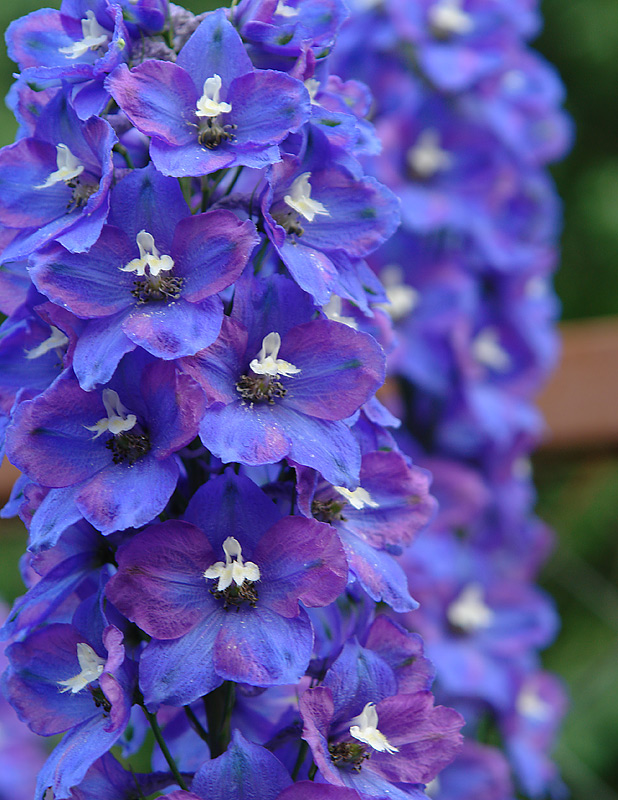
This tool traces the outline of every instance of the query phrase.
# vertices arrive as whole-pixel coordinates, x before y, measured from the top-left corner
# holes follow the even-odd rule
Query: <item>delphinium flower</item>
[[[165,0],[64,0],[59,11],[44,8],[13,23],[8,34],[9,52],[21,71],[8,99],[20,125],[17,142],[0,151],[0,307],[7,317],[0,329],[0,428],[8,456],[22,471],[2,515],[19,515],[29,530],[29,550],[21,565],[28,592],[16,602],[0,633],[8,643],[3,689],[22,721],[42,736],[62,735],[37,777],[37,800],[133,800],[161,792],[175,800],[258,797],[262,800],[361,800],[383,796],[416,798],[461,749],[461,714],[433,702],[433,673],[420,637],[389,617],[418,606],[398,560],[437,511],[429,474],[398,446],[393,431],[399,422],[374,395],[384,381],[386,356],[395,346],[385,290],[367,262],[399,224],[399,201],[358,159],[379,152],[377,133],[365,118],[373,102],[365,85],[332,72],[330,54],[347,11],[339,0],[251,0],[197,16]],[[526,730],[513,728],[512,745],[526,748]],[[141,766],[152,749],[151,769]]]
[[[534,494],[528,457],[543,427],[533,399],[556,360],[556,300],[550,287],[560,215],[545,165],[563,154],[570,142],[570,122],[561,110],[562,87],[553,70],[526,44],[541,24],[537,3],[487,0],[387,0],[382,3],[352,3],[352,15],[343,27],[334,60],[343,79],[363,79],[374,92],[373,120],[384,146],[381,153],[362,157],[367,170],[399,195],[402,203],[402,228],[380,249],[366,256],[385,287],[397,339],[389,353],[388,370],[397,380],[384,398],[405,421],[396,437],[420,465],[432,470],[440,512],[401,559],[420,609],[407,613],[407,625],[425,635],[427,651],[435,664],[439,699],[458,706],[466,718],[467,745],[461,757],[428,787],[428,794],[440,800],[463,800],[469,796],[508,800],[514,795],[504,756],[475,743],[500,742],[518,787],[535,798],[555,789],[560,783],[549,753],[565,704],[558,680],[539,681],[539,651],[550,643],[557,626],[550,602],[533,585],[550,546],[549,534],[533,514]],[[534,686],[529,696],[521,687]]]

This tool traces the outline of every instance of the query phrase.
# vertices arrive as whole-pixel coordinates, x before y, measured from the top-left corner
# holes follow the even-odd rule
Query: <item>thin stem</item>
[[[254,260],[254,274],[257,274],[261,268],[263,262],[267,251],[269,240],[266,236]]]
[[[243,170],[243,166],[242,165],[237,168],[233,178],[223,194],[223,198],[224,197],[230,194],[237,182]]]
[[[128,151],[124,146],[117,142],[112,149],[120,155],[122,156],[129,169],[134,169],[134,164],[130,155]]]
[[[177,783],[183,790],[188,791],[188,788],[179,771],[175,761],[170,752],[165,741],[157,720],[156,714],[151,714],[144,705],[142,709],[150,725],[156,740],[164,756]]]
[[[313,762],[312,762],[308,775],[309,780],[314,780],[315,776],[317,772],[317,765]]]
[[[308,749],[308,745],[306,741],[302,740],[299,749],[298,755],[291,774],[292,780],[296,781],[298,775],[301,767],[306,757]]]
[[[140,800],[146,800],[145,796],[143,793],[141,786],[135,773],[132,766],[129,763],[129,769],[135,783],[136,787]]]
[[[195,731],[200,737],[204,741],[208,744],[210,740],[209,739],[209,734],[203,726],[189,705],[185,705],[184,708],[186,715]]]

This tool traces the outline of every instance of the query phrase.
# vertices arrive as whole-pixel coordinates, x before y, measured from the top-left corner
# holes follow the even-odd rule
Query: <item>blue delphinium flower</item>
[[[125,65],[118,67],[106,82],[109,91],[135,126],[152,138],[150,150],[153,163],[163,174],[178,176],[207,175],[219,169],[240,165],[258,168],[279,160],[279,143],[290,133],[299,129],[309,115],[309,99],[306,89],[299,81],[283,73],[254,69],[237,32],[220,10],[207,16],[178,55],[175,63],[149,60],[129,71]]]

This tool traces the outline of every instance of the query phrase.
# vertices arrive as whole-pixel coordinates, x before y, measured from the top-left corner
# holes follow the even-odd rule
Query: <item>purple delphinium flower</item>
[[[252,221],[241,222],[231,211],[217,210],[192,216],[184,200],[177,180],[159,175],[151,166],[143,170],[135,170],[117,184],[113,191],[109,225],[104,226],[100,237],[87,254],[72,254],[57,243],[32,256],[31,276],[37,287],[53,301],[86,320],[75,351],[73,367],[82,387],[89,391],[97,384],[109,381],[123,355],[139,345],[157,357],[170,360],[195,353],[211,344],[219,332],[223,315],[222,302],[216,295],[239,277],[258,238]]]
[[[119,569],[106,590],[114,605],[152,637],[140,657],[140,685],[148,706],[155,708],[161,703],[186,704],[213,690],[226,679],[261,686],[298,682],[309,662],[314,635],[305,610],[298,605],[322,606],[334,601],[347,582],[347,563],[335,530],[322,523],[300,517],[282,517],[272,502],[251,480],[229,473],[212,479],[198,490],[187,509],[186,522],[168,521],[139,533],[117,551]]]
[[[332,524],[336,528],[346,551],[350,570],[373,600],[386,602],[397,611],[408,611],[418,606],[409,594],[405,574],[391,554],[400,552],[402,547],[410,544],[418,531],[425,526],[435,511],[435,502],[429,493],[429,474],[418,467],[410,467],[402,454],[392,451],[367,453],[362,457],[359,487],[353,491],[340,486],[332,486],[306,468],[299,468],[298,503],[303,514]]]
[[[70,339],[59,327],[50,324],[36,312],[44,312],[45,300],[32,286],[27,301],[17,309],[15,313],[0,325],[0,409],[9,414],[18,394],[21,401],[34,396],[48,388],[70,362],[72,357],[68,354]]]
[[[463,722],[461,716],[451,709],[433,706],[433,697],[429,691],[399,693],[394,672],[378,655],[350,642],[329,671],[322,685],[308,690],[300,697],[300,708],[304,724],[303,738],[308,742],[323,781],[337,785],[355,788],[364,795],[381,797],[386,794],[399,800],[410,796],[423,797],[421,785],[431,781],[441,768],[451,761],[461,744],[459,729]],[[405,784],[400,789],[395,784]]]
[[[355,176],[337,162],[325,137],[315,132],[302,159],[285,155],[282,161],[269,169],[266,176],[268,184],[261,201],[268,236],[293,277],[302,289],[312,294],[318,304],[326,304],[332,292],[348,297],[366,308],[363,279],[375,293],[375,282],[367,271],[358,274],[356,287],[351,291],[338,272],[354,272],[348,265],[370,253],[394,232],[399,222],[398,201],[392,193],[372,178]]]
[[[182,176],[206,175],[220,169],[238,165],[261,167],[280,160],[279,143],[292,131],[298,130],[309,117],[309,96],[301,82],[284,73],[268,70],[254,70],[239,35],[226,18],[222,8],[206,17],[178,55],[175,63],[150,60],[130,70],[123,64],[107,78],[106,87],[137,129],[152,137],[150,151],[155,167],[165,175]]]
[[[107,626],[101,635],[96,633],[98,621],[95,614],[89,626],[92,630],[81,630],[71,624],[52,624],[34,631],[23,641],[12,644],[7,650],[10,665],[3,677],[3,689],[22,720],[36,733],[47,736],[66,731],[66,735],[53,751],[38,777],[37,796],[41,796],[50,785],[56,798],[69,798],[71,787],[79,783],[90,766],[118,740],[128,722],[134,681],[133,672],[125,661],[122,633],[113,626]]]
[[[62,91],[58,91],[41,117],[32,137],[23,139],[0,150],[0,222],[20,232],[4,249],[3,258],[9,260],[21,259],[54,239],[73,252],[84,252],[96,241],[107,216],[109,207],[109,191],[112,180],[112,150],[116,137],[110,125],[102,118],[93,118],[85,122],[79,120]]]
[[[496,70],[501,65],[505,51],[516,45],[521,32],[531,35],[539,27],[539,19],[535,9],[528,0],[509,4],[496,0],[421,0],[413,4],[400,0],[388,0],[388,8],[392,15],[392,24],[397,26],[398,33],[414,45],[419,65],[435,87],[451,92],[467,89],[483,76]]]
[[[175,783],[175,778],[168,772],[137,773],[133,771],[125,770],[110,753],[106,753],[92,765],[78,785],[73,787],[68,796],[70,800],[131,800],[135,797],[136,791],[146,796],[164,789]]]
[[[554,675],[537,669],[524,676],[515,695],[515,704],[500,720],[500,727],[505,740],[506,750],[512,762],[515,774],[524,791],[532,797],[542,797],[548,792],[552,795],[554,787],[559,791],[561,783],[556,765],[550,760],[549,753],[554,744],[559,726],[566,711],[567,701],[565,689],[561,681]]]
[[[236,461],[249,465],[275,463],[287,456],[298,463],[316,468],[333,484],[354,488],[360,467],[360,447],[345,421],[367,401],[383,381],[384,357],[380,347],[370,336],[335,322],[311,319],[314,308],[308,297],[289,280],[281,276],[273,276],[267,281],[248,278],[238,283],[231,318],[225,318],[218,341],[195,356],[181,359],[182,368],[195,378],[205,390],[209,404],[199,429],[203,444],[224,462]]]
[[[101,113],[109,97],[103,86],[104,77],[129,56],[130,37],[123,18],[123,10],[117,5],[111,7],[102,0],[94,3],[76,3],[64,1],[60,10],[41,9],[12,22],[7,31],[6,36],[9,57],[19,65],[24,82],[59,87],[65,82],[70,88],[72,104],[78,116],[84,120]]]
[[[29,569],[37,580],[23,597],[17,599],[0,630],[0,639],[14,638],[17,634],[23,636],[45,622],[70,622],[79,602],[91,591],[96,591],[101,567],[112,559],[108,540],[103,537],[86,522],[82,521],[66,529],[54,547],[30,556]]]
[[[233,10],[233,21],[244,40],[252,44],[249,52],[259,60],[267,58],[268,54],[297,57],[309,46],[317,59],[324,58],[333,46],[339,28],[349,13],[342,0],[280,0],[242,0]]]
[[[104,533],[145,524],[163,510],[176,485],[180,470],[174,454],[195,437],[204,406],[203,392],[188,375],[179,374],[172,362],[156,361],[142,350],[125,355],[109,385],[100,391],[84,392],[69,371],[62,374],[48,390],[33,400],[21,403],[16,410],[7,437],[7,447],[13,461],[33,480],[51,489],[31,523],[32,547],[37,548],[53,545],[64,528],[83,517]],[[56,517],[58,502],[64,509],[63,526]]]
[[[516,665],[526,664],[532,649],[547,646],[556,634],[557,618],[552,604],[542,592],[526,582],[507,578],[497,573],[491,561],[460,541],[451,533],[440,533],[435,531],[419,538],[414,549],[404,554],[406,571],[421,605],[409,622],[424,638],[427,653],[438,670],[442,687],[452,695],[463,697],[480,697],[498,709],[508,708],[513,689],[513,671]]]

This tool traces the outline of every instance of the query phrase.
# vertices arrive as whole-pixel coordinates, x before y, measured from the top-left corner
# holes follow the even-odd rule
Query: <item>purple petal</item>
[[[234,213],[224,210],[217,210],[189,217],[180,222],[175,233],[172,253],[175,263],[175,273],[183,278],[182,297],[188,301],[193,303],[221,291],[235,281],[241,274],[253,249],[260,242],[254,224],[249,220],[242,222]]]
[[[311,113],[308,93],[302,83],[286,74],[270,70],[260,70],[244,75],[234,80],[230,87],[229,100],[232,106],[232,111],[228,116],[238,126],[235,132],[234,145],[239,148],[278,144],[291,132],[298,130],[308,119]]]
[[[298,517],[286,517],[273,526],[261,539],[252,556],[261,566],[261,581],[266,591],[259,597],[274,611],[286,617],[298,616],[299,610],[299,600],[307,606],[314,607],[324,606],[334,601],[345,588],[348,573],[346,559],[338,536],[332,527],[323,523]]]
[[[382,349],[372,337],[330,320],[316,320],[298,326],[289,331],[282,341],[280,356],[296,366],[302,371],[286,382],[287,394],[284,401],[286,407],[311,416],[326,420],[339,420],[351,415],[372,396],[383,382],[385,359]]]
[[[179,53],[176,63],[190,74],[196,86],[201,89],[206,79],[216,74],[221,77],[222,87],[221,98],[226,101],[228,88],[234,78],[253,71],[253,66],[241,39],[235,28],[227,19],[223,8],[206,15],[206,16]]]
[[[102,417],[102,403],[99,395],[84,392],[70,374],[64,373],[49,389],[34,400],[21,403],[15,411],[12,424],[7,431],[7,455],[21,470],[44,486],[61,487],[78,483],[112,462],[112,453],[104,446],[93,442],[92,431],[87,430],[85,425],[93,425]]]
[[[76,345],[73,358],[73,369],[79,381],[81,387],[86,391],[91,391],[99,384],[105,384],[111,379],[117,367],[124,355],[135,349],[136,345],[123,332],[122,325],[127,313],[121,313],[113,316],[90,320],[86,323]]]
[[[151,527],[136,535],[117,551],[118,571],[107,584],[106,593],[121,612],[148,634],[158,639],[174,639],[186,634],[202,620],[211,609],[213,601],[202,573],[216,560],[209,542],[201,531],[188,523],[171,520]]]
[[[277,523],[281,516],[275,504],[252,480],[229,469],[221,476],[213,477],[196,491],[189,504],[184,518],[205,532],[218,558],[224,540],[232,529],[251,555],[256,545],[265,532]]]
[[[195,113],[199,96],[196,86],[190,76],[185,70],[173,63],[154,60],[149,60],[130,70],[123,63],[109,76],[106,82],[107,89],[135,126],[144,133],[175,145],[183,145],[197,139],[196,118]]]
[[[215,645],[215,639],[221,624],[220,614],[213,613],[180,639],[161,641],[153,639],[145,648],[140,658],[140,685],[147,708],[152,711],[156,710],[161,703],[180,706],[193,702],[222,684],[223,680],[215,671],[212,658]]]
[[[275,756],[263,747],[247,741],[238,730],[235,730],[231,742],[225,752],[217,758],[204,763],[195,775],[191,789],[202,798],[213,800],[228,800],[235,798],[245,800],[275,800],[280,791],[291,784],[291,779],[285,767]]]
[[[88,521],[104,534],[146,524],[163,511],[176,486],[179,472],[178,464],[172,457],[159,462],[147,456],[130,465],[124,464],[112,465],[100,471],[81,489],[76,499],[77,507]]]
[[[207,297],[199,302],[186,302],[184,297],[168,302],[154,302],[138,305],[127,315],[123,318],[122,329],[125,335],[133,342],[159,358],[171,360],[186,356],[193,355],[212,344],[219,332],[223,316],[222,301],[217,297]]]
[[[74,254],[55,243],[41,252],[33,254],[31,261],[31,277],[37,288],[55,303],[64,307],[83,318],[109,316],[135,303],[131,293],[134,275],[120,269],[134,257],[134,247],[124,232],[110,226],[105,226],[98,241],[87,254]]]
[[[313,629],[306,613],[303,609],[298,617],[287,619],[261,606],[259,600],[256,608],[240,608],[239,613],[224,614],[223,622],[216,640],[214,652],[214,663],[217,673],[225,679],[257,686],[281,685],[298,682],[305,672],[311,656],[313,641]]]

